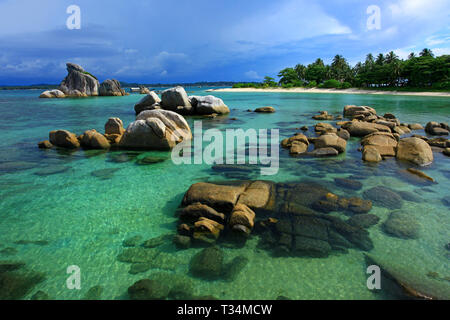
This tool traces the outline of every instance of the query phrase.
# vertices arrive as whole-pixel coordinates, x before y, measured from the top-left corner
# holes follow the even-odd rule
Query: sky
[[[165,83],[207,81],[261,81],[265,75],[275,77],[280,69],[301,63],[307,65],[319,57],[329,64],[336,54],[341,54],[352,64],[364,60],[367,53],[386,53],[392,50],[405,59],[410,52],[420,52],[424,47],[431,48],[436,55],[450,54],[450,0],[315,0],[166,0],[162,1],[152,0],[97,0],[0,0],[0,85],[22,85],[48,83],[57,84],[66,76],[65,62],[78,63],[101,81],[112,78],[127,82],[150,83]],[[70,15],[66,10],[71,4],[80,7],[80,29],[68,29],[66,22]],[[372,5],[380,9],[379,19],[373,20]],[[367,20],[379,22],[379,28],[368,27]]]

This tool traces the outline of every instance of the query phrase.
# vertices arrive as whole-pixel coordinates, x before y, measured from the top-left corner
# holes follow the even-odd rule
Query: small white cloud
[[[435,55],[436,56],[446,55],[450,55],[450,47],[447,47],[443,48],[433,48],[431,49]]]
[[[448,36],[441,37],[437,36],[431,36],[426,39],[425,42],[428,46],[433,46],[438,45],[449,42],[450,41],[450,37]]]
[[[168,74],[167,70],[163,70],[160,74],[160,76],[166,76]]]
[[[262,77],[258,75],[259,74],[255,71],[251,70],[244,73],[245,77],[249,79],[256,80],[262,79]]]
[[[138,51],[137,49],[133,49],[129,48],[131,49],[125,49],[124,52],[126,54],[134,54],[138,52]]]

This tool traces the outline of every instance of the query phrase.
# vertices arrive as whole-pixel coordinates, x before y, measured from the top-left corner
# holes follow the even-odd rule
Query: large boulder
[[[94,129],[86,131],[79,138],[80,143],[83,148],[90,149],[108,149],[110,148],[110,144],[107,138],[103,135],[98,132]]]
[[[58,147],[72,149],[80,147],[80,144],[75,134],[70,132],[66,130],[54,130],[49,133],[49,139],[51,144]]]
[[[224,259],[222,250],[217,247],[209,247],[199,252],[192,258],[190,262],[189,269],[191,274],[196,277],[210,280],[214,280],[218,278],[222,275],[223,269],[223,261]]]
[[[60,90],[56,89],[52,90],[48,90],[43,92],[39,97],[40,98],[65,98],[65,94]]]
[[[167,150],[171,149],[177,144],[185,140],[189,140],[193,137],[189,126],[184,118],[180,115],[174,112],[165,110],[148,110],[143,112],[142,112],[137,116],[136,121],[132,122],[127,128],[119,144],[122,148],[130,148],[156,150]]]
[[[349,132],[351,136],[356,137],[363,137],[372,133],[380,131],[382,132],[386,132],[390,133],[391,131],[389,127],[380,124],[367,122],[356,121],[352,121],[352,122],[347,123],[342,127],[345,129]]]
[[[363,192],[363,197],[372,201],[375,205],[384,207],[390,209],[400,209],[403,204],[403,200],[401,196],[394,191],[389,188],[382,186],[378,186],[367,190]]]
[[[122,89],[119,81],[115,79],[108,79],[101,83],[101,84],[99,88],[99,95],[102,96],[123,96],[127,95],[125,91],[125,90]]]
[[[393,236],[406,239],[414,239],[418,238],[419,234],[420,226],[412,214],[413,213],[409,213],[401,211],[393,211],[390,215],[388,219],[384,222],[383,227],[383,231]]]
[[[195,113],[201,115],[222,114],[226,114],[231,113],[229,109],[224,103],[222,99],[209,95],[207,96],[190,96],[189,99],[191,103],[195,110]]]
[[[419,138],[413,137],[409,137],[400,140],[398,144],[397,153],[397,159],[399,160],[408,161],[416,164],[422,166],[430,164],[433,162],[433,155],[432,150],[428,143],[423,140]]]
[[[141,99],[134,107],[136,115],[145,110],[150,110],[159,109],[161,100],[157,94],[153,91],[151,91],[151,92]]]
[[[372,108],[367,106],[362,106],[348,105],[344,107],[343,115],[345,118],[354,119],[363,119],[370,116],[376,115],[376,110]]]
[[[190,102],[189,98],[184,88],[180,86],[176,86],[178,87],[168,89],[163,91],[161,95],[161,104],[163,108],[169,110],[174,111],[185,114],[189,114],[192,110],[192,106]]]
[[[309,143],[308,139],[305,135],[301,134],[298,134],[294,136],[289,138],[284,139],[281,143],[282,148],[286,148],[290,149],[290,153],[293,154],[301,154],[306,152],[308,148]]]
[[[376,149],[381,156],[396,156],[396,150],[398,143],[394,136],[390,133],[384,132],[375,132],[366,136],[361,140],[361,144],[364,146],[364,150],[370,146],[369,150]],[[366,152],[366,156],[371,153],[370,152]]]
[[[426,132],[431,135],[448,135],[449,133],[449,128],[448,124],[444,123],[430,122],[426,124],[425,130]]]
[[[314,142],[315,149],[328,148],[332,148],[336,149],[339,153],[345,152],[347,141],[343,139],[333,133],[327,133],[322,135],[316,139],[315,138],[313,144]]]
[[[121,135],[124,133],[125,129],[124,129],[122,120],[119,118],[109,118],[105,125],[105,134],[117,134]]]
[[[68,74],[65,78],[60,85],[60,90],[67,96],[97,96],[99,93],[99,82],[94,76],[87,72],[80,66],[76,64],[71,63],[67,63],[67,68]]]

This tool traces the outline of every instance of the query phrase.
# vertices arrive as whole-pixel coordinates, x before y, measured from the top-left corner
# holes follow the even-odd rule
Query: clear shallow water
[[[161,271],[186,276],[192,256],[201,249],[176,250],[170,242],[158,248],[162,253],[158,267],[137,275],[128,274],[131,265],[117,261],[117,256],[123,249],[122,240],[140,234],[144,240],[175,232],[177,220],[174,214],[186,190],[194,182],[222,180],[227,178],[212,171],[208,165],[175,166],[170,160],[153,165],[139,166],[135,162],[115,163],[110,161],[113,153],[78,151],[38,150],[37,142],[48,138],[48,132],[55,129],[66,129],[78,134],[92,128],[102,131],[108,117],[120,117],[126,125],[135,119],[133,106],[142,96],[110,97],[52,100],[38,99],[39,91],[0,91],[0,110],[2,115],[0,149],[0,250],[10,247],[18,251],[13,255],[0,254],[0,260],[25,261],[29,269],[46,273],[47,279],[35,287],[26,297],[27,299],[40,289],[56,299],[81,299],[92,286],[103,285],[102,299],[127,299],[127,288],[136,281]],[[450,163],[444,155],[435,153],[435,162],[423,170],[439,183],[428,186],[406,178],[398,172],[407,167],[391,159],[372,167],[364,164],[358,151],[359,139],[350,139],[346,154],[333,160],[291,158],[280,148],[280,171],[276,176],[251,177],[279,182],[313,179],[325,185],[336,194],[361,196],[364,190],[383,184],[399,191],[411,191],[423,200],[418,203],[405,201],[402,209],[416,217],[421,227],[420,238],[413,240],[404,240],[385,235],[380,226],[392,210],[376,206],[369,212],[381,217],[381,222],[368,230],[375,246],[371,253],[407,268],[424,277],[431,271],[449,278],[449,252],[444,247],[449,241],[450,214],[441,199],[449,197]],[[268,252],[257,248],[258,238],[253,236],[242,249],[223,248],[226,262],[239,255],[247,256],[249,263],[234,281],[204,281],[189,277],[193,281],[197,295],[213,295],[222,299],[275,299],[280,295],[295,299],[369,299],[390,298],[384,293],[375,293],[367,289],[364,256],[362,251],[351,249],[348,254],[334,254],[324,259],[290,257],[273,259]],[[429,121],[449,121],[450,101],[444,98],[362,95],[272,93],[212,93],[224,100],[232,111],[229,118],[203,121],[203,128],[280,128],[280,138],[292,136],[303,125],[312,126],[317,122],[310,117],[321,109],[339,115],[346,104],[367,105],[375,108],[380,115],[391,111],[403,122],[424,124]],[[365,175],[363,190],[350,193],[333,185],[334,177],[347,177],[352,174]],[[77,264],[81,269],[82,290],[66,289],[66,267]],[[254,114],[245,110],[267,105],[277,108],[276,114]],[[111,175],[102,179],[90,173],[105,169],[117,169]],[[47,240],[48,245],[14,244],[19,240]],[[148,154],[170,157],[168,152],[152,152]],[[61,172],[48,175],[43,170],[56,169]],[[208,94],[202,90],[187,94]],[[450,286],[448,281],[440,280],[440,284]],[[192,128],[194,119],[189,117],[188,121]],[[348,163],[354,164],[350,171]]]

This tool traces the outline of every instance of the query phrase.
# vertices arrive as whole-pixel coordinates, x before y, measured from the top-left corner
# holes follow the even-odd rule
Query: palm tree
[[[375,62],[376,64],[381,66],[382,65],[383,65],[385,61],[384,56],[381,52],[377,57]]]
[[[422,57],[434,57],[434,54],[431,49],[425,48],[424,48],[419,55]]]
[[[307,68],[303,65],[301,64],[297,64],[294,68],[297,73],[298,77],[300,80],[304,80],[305,79],[306,71]]]
[[[389,64],[397,60],[398,60],[398,56],[392,51],[391,51],[386,55],[385,59],[385,63]]]
[[[408,60],[410,60],[416,57],[416,54],[413,52],[411,52],[408,56]]]

